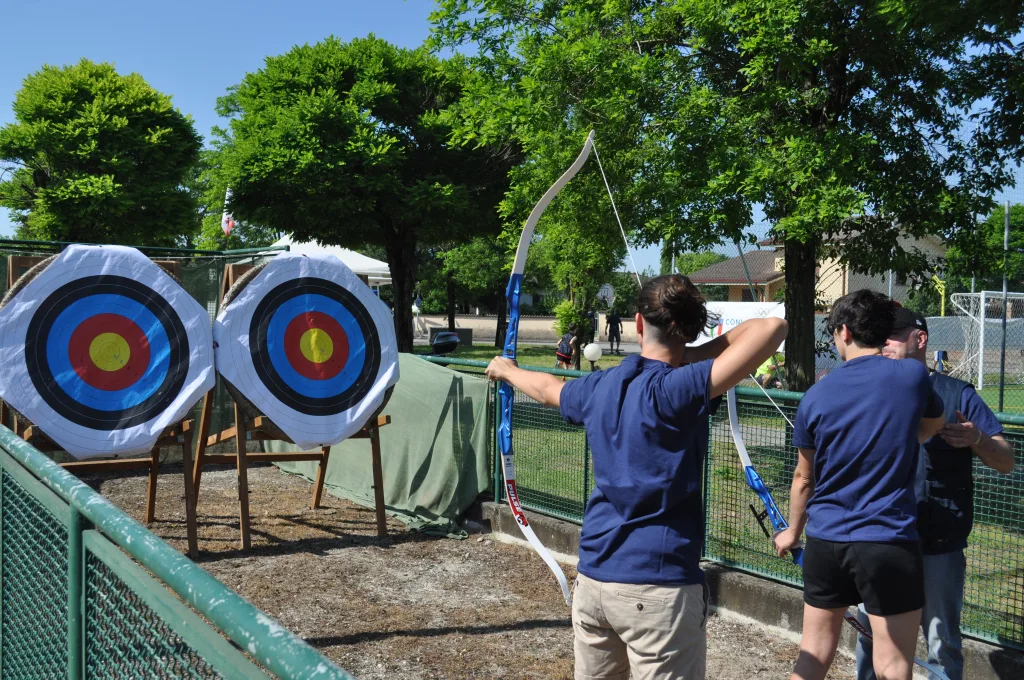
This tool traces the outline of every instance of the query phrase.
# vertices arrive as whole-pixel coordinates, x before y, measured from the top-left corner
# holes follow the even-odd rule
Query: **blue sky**
[[[198,131],[208,138],[211,126],[225,124],[214,111],[216,99],[249,72],[261,68],[265,56],[281,54],[297,44],[314,43],[332,34],[346,40],[371,33],[403,47],[418,47],[429,35],[428,16],[434,6],[433,0],[291,0],[287,2],[223,0],[179,0],[173,3],[117,0],[103,0],[98,3],[64,0],[5,0],[3,14],[5,21],[4,44],[0,56],[0,126],[12,121],[11,103],[25,76],[46,64],[64,65],[83,58],[114,63],[120,72],[139,72],[153,87],[172,96],[175,105],[195,120]],[[659,268],[659,250],[656,246],[635,253],[639,269]],[[0,209],[0,234],[10,235],[12,231],[5,209]],[[1024,200],[1023,187],[1012,190],[1014,200]]]
[[[432,0],[292,0],[288,1],[182,0],[172,3],[108,0],[96,3],[65,0],[5,0],[4,4],[5,34],[4,47],[0,54],[0,126],[13,121],[11,105],[24,77],[46,64],[61,65],[78,61],[81,57],[114,63],[121,73],[138,72],[155,88],[172,96],[176,106],[194,119],[199,132],[208,138],[211,127],[225,124],[215,113],[216,99],[248,72],[260,69],[266,56],[284,53],[296,44],[314,43],[332,34],[346,40],[371,33],[403,47],[418,47],[429,35],[428,15],[434,7]],[[638,267],[658,267],[659,252],[656,247],[637,254]],[[0,209],[0,234],[10,235],[13,231],[5,209]]]

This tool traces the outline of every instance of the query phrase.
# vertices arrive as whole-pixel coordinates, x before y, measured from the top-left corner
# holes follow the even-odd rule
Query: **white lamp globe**
[[[596,343],[590,343],[584,347],[583,352],[584,356],[588,361],[595,362],[601,359],[602,353],[601,347]]]

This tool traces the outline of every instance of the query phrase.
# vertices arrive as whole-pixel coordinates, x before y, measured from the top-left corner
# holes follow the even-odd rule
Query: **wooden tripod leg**
[[[189,557],[193,560],[198,560],[197,527],[196,505],[192,472],[192,433],[190,429],[184,431],[182,441],[183,474],[185,501],[185,506],[187,537]]]
[[[214,390],[212,388],[204,397],[203,404],[198,433],[198,441],[196,447],[196,456],[194,464],[193,477],[192,483],[194,495],[194,502],[197,507],[202,472],[205,461],[205,456],[208,443],[208,433],[212,411],[213,395]]]
[[[159,468],[160,450],[160,446],[154,446],[151,452],[151,459],[149,469],[149,476],[147,492],[146,516],[145,521],[147,525],[151,524],[155,518],[155,509]]]
[[[244,415],[240,407],[234,404],[236,456],[240,524],[241,546],[242,550],[249,549],[251,544],[250,531],[249,499],[247,475],[246,438],[246,428]]]
[[[371,463],[373,476],[377,531],[378,537],[385,537],[387,534],[383,484],[379,429],[378,424],[375,422],[367,427],[371,445]]]
[[[321,456],[317,472],[311,509],[317,509],[320,507],[328,462],[331,447],[327,446],[321,448]]]

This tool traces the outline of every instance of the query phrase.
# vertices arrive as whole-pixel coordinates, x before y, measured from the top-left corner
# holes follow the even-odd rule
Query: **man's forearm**
[[[549,406],[560,406],[560,392],[564,384],[560,379],[552,375],[535,371],[530,371],[516,367],[509,370],[503,378],[504,381],[509,383],[537,402]]]
[[[813,494],[814,487],[812,481],[798,473],[794,475],[793,483],[791,487],[789,521],[790,527],[795,528],[798,534],[802,532],[806,524],[806,506],[808,502]]]
[[[972,451],[977,455],[986,466],[1005,474],[1012,472],[1015,464],[1013,449],[1011,443],[1001,436],[990,436],[982,434],[977,444],[971,446]]]

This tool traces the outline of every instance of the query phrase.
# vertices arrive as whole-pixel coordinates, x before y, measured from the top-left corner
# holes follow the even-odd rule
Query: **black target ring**
[[[312,416],[329,416],[341,413],[357,405],[373,388],[381,363],[381,345],[377,329],[369,312],[358,298],[340,285],[325,279],[314,277],[300,277],[279,285],[267,293],[254,310],[249,330],[249,344],[254,370],[268,392],[287,407],[301,414]],[[358,340],[365,346],[364,361],[358,375],[349,387],[333,395],[321,397],[301,393],[286,381],[279,372],[272,358],[268,343],[271,322],[280,307],[299,296],[320,296],[340,304],[353,317],[361,336]]]
[[[105,431],[121,430],[143,424],[157,417],[172,405],[179,395],[185,383],[189,369],[189,343],[185,327],[175,310],[154,290],[132,279],[113,275],[99,275],[75,279],[55,291],[46,298],[29,322],[27,337],[39,340],[26,343],[26,368],[33,385],[44,402],[62,417],[73,423],[86,428]],[[145,399],[132,407],[110,410],[98,409],[79,402],[61,388],[52,371],[47,354],[47,346],[54,324],[64,311],[79,300],[96,295],[122,296],[142,306],[157,319],[167,339],[168,366],[158,387]]]

